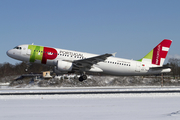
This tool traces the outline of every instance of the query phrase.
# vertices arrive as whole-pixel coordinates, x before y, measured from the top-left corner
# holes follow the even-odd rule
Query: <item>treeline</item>
[[[36,64],[34,63],[29,65],[28,70],[28,72],[25,71],[26,67],[27,69],[27,64],[25,62],[22,62],[18,63],[14,64],[16,65],[9,64],[11,63],[6,63],[0,64],[0,78],[7,76],[19,75],[23,74],[32,73],[42,73],[40,72],[50,70],[54,69],[52,67],[40,64]],[[171,57],[168,61],[168,63],[166,65],[170,66],[172,70],[169,74],[175,77],[180,76],[180,59],[172,58]]]
[[[16,65],[9,64],[11,63],[6,63],[0,64],[0,78],[7,76],[20,75],[22,74],[33,73],[31,72],[36,73],[41,73],[43,71],[49,70],[52,68],[49,66],[44,65],[40,64],[38,64],[32,63],[34,64],[27,65],[25,62],[22,62],[18,63],[14,64]],[[27,67],[28,66],[28,71],[26,72],[25,70]]]
[[[180,59],[174,58],[170,58],[168,61],[167,65],[171,67],[171,73],[170,74],[175,77],[179,77],[180,75]]]

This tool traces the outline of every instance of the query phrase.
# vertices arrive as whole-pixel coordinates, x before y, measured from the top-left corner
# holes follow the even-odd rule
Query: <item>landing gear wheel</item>
[[[83,80],[86,80],[87,78],[87,76],[86,75],[82,75]]]
[[[27,62],[25,62],[26,66],[24,70],[26,72],[28,72],[29,66],[30,68],[31,63]]]
[[[82,82],[82,81],[87,79],[87,76],[85,75],[83,75],[79,77],[79,81]]]
[[[28,72],[28,69],[26,67],[25,72]]]
[[[79,78],[80,83],[81,82],[83,81],[83,77],[81,75]]]

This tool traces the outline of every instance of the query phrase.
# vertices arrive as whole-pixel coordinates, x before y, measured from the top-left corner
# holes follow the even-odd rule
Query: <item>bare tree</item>
[[[28,72],[25,72],[25,69],[27,66],[25,62],[21,62],[19,63],[14,64],[16,65],[9,64],[11,63],[6,63],[0,64],[0,78],[6,76],[19,75],[29,73],[33,73],[31,72],[36,73],[41,73],[43,71],[50,70],[50,66],[43,65],[39,64],[31,64],[29,68]]]
[[[168,61],[169,66],[171,66],[172,74],[174,77],[177,76],[179,76],[180,74],[180,59],[174,58],[170,58]]]

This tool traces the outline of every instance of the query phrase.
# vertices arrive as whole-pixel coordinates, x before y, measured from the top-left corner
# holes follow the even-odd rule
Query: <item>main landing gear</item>
[[[84,74],[79,77],[79,81],[82,82],[82,81],[87,79],[87,75]]]

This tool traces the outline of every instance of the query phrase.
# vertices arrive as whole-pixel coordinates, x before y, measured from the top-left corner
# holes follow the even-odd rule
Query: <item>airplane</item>
[[[73,73],[78,74],[80,75],[79,80],[80,81],[86,80],[87,78],[87,74],[91,74],[102,75],[125,76],[135,76],[148,75],[166,73],[171,71],[171,68],[163,65],[164,62],[172,42],[172,40],[166,39],[162,41],[153,49],[146,55],[141,59],[137,60],[132,60],[114,57],[116,53],[110,54],[108,53],[100,55],[82,52],[80,52],[69,50],[61,49],[30,44],[19,45],[10,50],[7,51],[7,55],[12,58],[18,60],[27,62],[31,63],[35,63],[44,64],[57,67],[56,68],[56,73]]]

